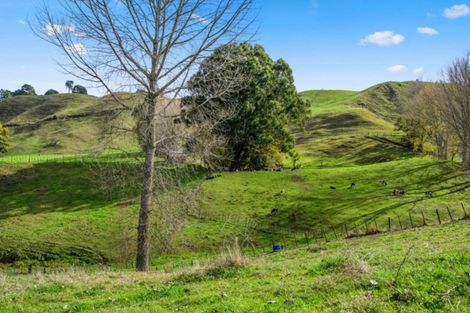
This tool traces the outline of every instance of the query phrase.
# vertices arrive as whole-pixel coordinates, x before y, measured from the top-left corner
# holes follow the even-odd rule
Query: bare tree
[[[159,140],[158,118],[175,118],[179,114],[168,114],[168,107],[175,104],[175,100],[184,96],[187,81],[201,61],[218,46],[244,40],[253,23],[252,0],[60,0],[61,8],[58,12],[52,12],[45,7],[38,16],[38,24],[35,28],[38,35],[63,50],[68,61],[63,67],[76,77],[87,80],[90,84],[104,88],[124,110],[138,112],[144,159],[137,238],[136,271],[149,271],[149,229],[152,204],[154,200],[155,163]],[[136,108],[124,101],[115,93],[120,90],[145,90],[145,101]],[[219,97],[227,89],[236,88],[236,80],[225,78],[220,81],[224,87],[214,92],[213,97]]]
[[[459,141],[462,160],[465,168],[470,169],[470,53],[467,53],[466,55],[455,60],[445,71],[445,79],[442,84],[445,95],[446,102],[442,107],[443,114],[449,128],[453,130]]]
[[[443,84],[437,83],[429,83],[417,82],[412,84],[408,95],[401,101],[402,107],[402,122],[408,125],[402,125],[408,132],[409,140],[413,141],[415,148],[420,145],[421,149],[427,143],[432,145],[435,155],[440,159],[447,160],[450,155],[455,155],[455,143],[456,139],[452,129],[449,128],[442,108],[446,102],[443,90]]]

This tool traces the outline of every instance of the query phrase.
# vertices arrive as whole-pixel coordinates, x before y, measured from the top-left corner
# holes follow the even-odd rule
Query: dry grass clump
[[[247,259],[243,254],[241,248],[239,244],[238,238],[235,238],[234,242],[228,247],[227,246],[227,251],[221,255],[221,257],[219,261],[219,266],[238,267],[242,267],[246,265],[247,263]]]
[[[340,269],[342,273],[346,274],[353,277],[360,276],[361,276],[370,272],[370,268],[368,262],[365,260],[361,258],[350,256],[347,260],[347,261],[342,264]]]
[[[205,264],[202,265],[196,261],[191,269],[177,273],[174,280],[186,283],[191,283],[211,279],[223,279],[232,278],[236,276],[239,269],[247,265],[248,264],[248,260],[243,254],[237,238],[236,238],[232,244],[220,255],[220,257],[214,260],[210,260]]]

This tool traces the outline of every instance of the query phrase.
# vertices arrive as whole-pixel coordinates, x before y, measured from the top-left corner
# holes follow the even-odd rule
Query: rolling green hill
[[[352,99],[348,103],[348,104],[364,108],[385,119],[391,122],[399,114],[400,106],[400,98],[406,94],[410,88],[411,84],[410,82],[387,82],[373,86],[359,93]]]
[[[93,151],[101,144],[100,135],[105,120],[97,113],[116,108],[109,99],[72,95],[41,97],[18,97],[0,104],[0,122],[14,125],[12,151],[0,159],[0,256],[1,312],[147,312],[150,306],[164,312],[395,312],[449,312],[459,307],[460,312],[466,312],[470,293],[468,231],[468,221],[452,222],[463,217],[463,208],[470,212],[470,180],[458,163],[436,160],[432,157],[416,155],[400,144],[401,133],[394,130],[393,118],[399,111],[395,99],[406,90],[407,83],[385,83],[362,92],[346,91],[308,91],[301,94],[312,102],[311,112],[304,129],[293,128],[301,158],[301,168],[292,172],[289,168],[279,172],[273,171],[220,173],[212,180],[203,180],[200,170],[190,180],[200,187],[197,211],[185,216],[169,247],[162,248],[157,239],[158,223],[152,227],[152,273],[139,275],[127,271],[133,264],[138,202],[138,185],[123,189],[113,186],[103,189],[102,179],[121,175],[121,169],[138,178],[139,168],[126,157],[104,155],[87,158],[76,154]],[[236,266],[221,253],[234,239],[238,239],[247,258],[242,258],[243,266]],[[281,244],[286,251],[268,255],[273,243]],[[388,233],[344,240],[345,234],[351,237],[378,232]],[[31,264],[36,275],[17,275],[26,271]],[[136,144],[130,138],[123,141],[131,147]],[[80,267],[64,272],[72,263]],[[111,270],[102,271],[101,264],[106,264]],[[394,190],[404,191],[403,195],[394,195]],[[49,274],[38,273],[45,266]],[[432,226],[418,228],[424,223]]]
[[[294,129],[297,139],[297,148],[302,157],[300,171],[222,173],[220,178],[202,182],[199,215],[190,215],[174,238],[171,249],[172,253],[210,251],[217,249],[237,236],[243,238],[243,245],[264,248],[287,231],[302,237],[306,231],[317,232],[323,227],[330,229],[346,223],[353,225],[376,220],[384,226],[388,217],[406,219],[410,209],[417,224],[421,217],[421,211],[433,216],[436,209],[441,210],[448,206],[459,215],[461,202],[467,203],[469,181],[458,164],[415,155],[399,144],[400,133],[394,131],[393,124],[365,108],[350,103],[368,94],[377,95],[383,89],[388,90],[389,82],[382,87],[377,86],[360,93],[349,91],[306,91],[302,95],[312,101],[311,114],[304,130]],[[0,257],[3,261],[16,260],[47,260],[57,262],[131,262],[134,244],[133,226],[136,219],[138,188],[122,191],[102,190],[96,175],[113,175],[113,169],[105,158],[89,162],[73,156],[74,151],[90,151],[94,145],[99,145],[100,116],[83,114],[91,111],[113,109],[112,105],[93,97],[70,95],[58,95],[47,97],[20,97],[1,103],[0,120],[6,123],[30,123],[52,116],[57,117],[31,127],[13,128],[13,148],[11,154],[0,159],[0,238],[3,244],[0,248]],[[16,153],[62,153],[53,155],[17,157]],[[389,99],[388,93],[380,97],[370,96],[376,107],[383,97]],[[394,189],[406,191],[406,195],[398,197],[391,194]],[[56,147],[44,147],[50,140],[61,141]],[[269,215],[274,207],[280,212],[275,216]],[[434,198],[427,198],[424,193],[432,191]],[[63,119],[77,113],[79,118]],[[395,111],[386,104],[384,110]]]
[[[24,96],[14,97],[0,102],[0,122],[12,130],[12,137],[9,155],[26,154],[70,154],[87,153],[101,149],[104,141],[102,134],[107,122],[105,114],[117,109],[116,103],[107,97],[99,98],[93,96],[74,94],[59,94],[46,96]],[[106,143],[124,147],[132,146],[136,144],[130,136],[120,137],[118,142]],[[117,141],[116,139],[105,138],[108,140]]]

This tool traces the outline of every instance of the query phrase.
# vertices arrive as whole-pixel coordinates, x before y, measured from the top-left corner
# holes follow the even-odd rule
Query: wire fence
[[[0,157],[0,164],[8,164],[13,165],[51,163],[61,164],[72,163],[108,162],[110,162],[127,161],[125,162],[135,161],[139,159],[136,155],[132,154],[112,153],[105,153],[101,154],[38,154],[16,155],[8,155]]]
[[[426,210],[410,210],[405,214],[386,215],[361,221],[347,222],[331,226],[319,226],[308,229],[301,230],[297,229],[281,229],[274,231],[264,231],[271,240],[273,251],[280,248],[287,249],[296,247],[303,245],[317,244],[360,237],[389,233],[411,229],[448,224],[470,219],[470,208],[466,207],[463,202],[458,206],[452,207],[448,206]]]

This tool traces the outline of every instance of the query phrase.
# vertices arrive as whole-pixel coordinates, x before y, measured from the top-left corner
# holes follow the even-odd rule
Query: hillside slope
[[[461,213],[461,202],[467,207],[470,186],[467,173],[463,172],[457,163],[438,161],[429,157],[416,156],[398,144],[400,133],[395,132],[392,123],[363,108],[349,104],[360,95],[349,91],[311,91],[303,94],[312,101],[311,115],[304,130],[294,129],[298,142],[297,148],[302,156],[300,170],[222,173],[213,180],[199,181],[201,194],[199,212],[187,217],[174,237],[170,249],[171,253],[205,253],[216,251],[237,236],[245,247],[268,248],[274,240],[292,241],[292,236],[302,237],[307,232],[316,233],[346,224],[359,226],[376,221],[381,228],[386,227],[388,217],[393,218],[394,227],[398,227],[397,220],[399,216],[405,227],[412,223],[418,224],[422,219],[422,211],[429,219],[438,209],[445,213],[447,206],[456,217]],[[138,188],[122,190],[102,190],[97,174],[116,175],[115,165],[140,173],[124,160],[111,164],[105,159],[88,162],[66,156],[53,162],[23,159],[15,163],[8,156],[0,160],[0,259],[4,261],[47,260],[51,262],[100,262],[128,264],[133,261],[136,213],[138,205]],[[58,120],[52,120],[37,130],[27,133],[29,137],[19,140],[18,146],[36,147],[38,151],[45,151],[41,145],[28,143],[28,140],[41,142],[54,132],[48,129],[53,126],[74,133],[76,128],[67,130],[67,124],[60,124]],[[83,126],[96,125],[86,118],[75,122]],[[168,256],[155,256],[152,264],[158,264]],[[402,190],[406,194],[398,196],[393,194],[393,190]],[[78,141],[73,139],[69,142],[71,147]],[[426,196],[426,192],[433,192],[433,197]],[[42,130],[44,135],[35,136]]]
[[[169,259],[165,267],[145,274],[128,271],[74,271],[29,275],[0,274],[3,290],[0,294],[0,306],[2,312],[149,312],[149,308],[158,312],[254,312],[258,313],[275,312],[309,313],[314,312],[378,312],[382,313],[403,312],[470,312],[470,279],[468,272],[470,265],[470,249],[467,242],[470,222],[461,222],[450,225],[328,243],[316,243],[296,249],[275,254],[265,254],[248,259],[242,267],[231,266],[228,262],[217,260],[217,255],[209,259],[202,257],[184,265]]]
[[[102,134],[105,127],[108,123],[106,117],[112,111],[117,109],[116,103],[107,97],[99,98],[87,95],[71,94],[58,94],[46,96],[24,96],[14,97],[0,102],[0,122],[12,130],[12,136],[9,154],[30,154],[65,153],[70,154],[85,153],[100,149],[104,141]],[[119,146],[131,146],[135,144],[130,136],[119,137]]]
[[[353,98],[348,101],[348,104],[364,108],[372,112],[380,117],[389,121],[393,121],[399,113],[400,109],[400,98],[406,95],[412,85],[412,82],[387,82],[373,86],[359,93]]]

